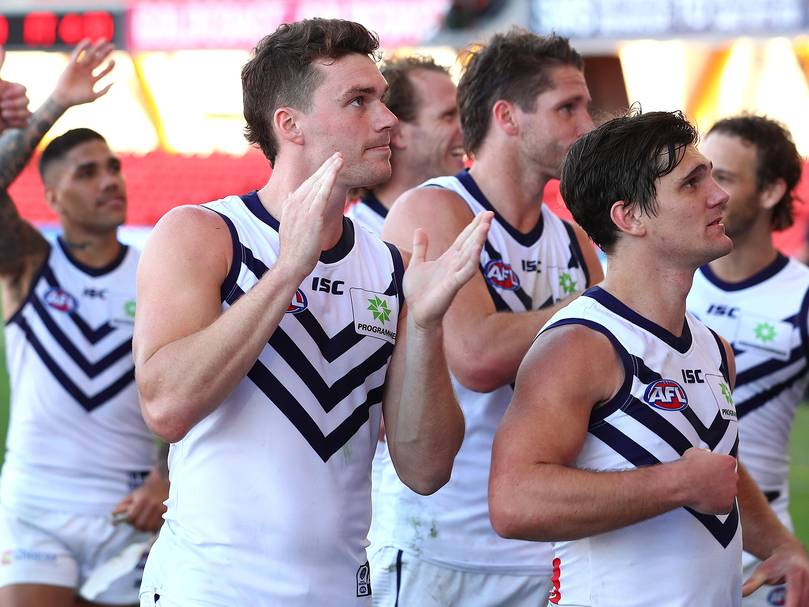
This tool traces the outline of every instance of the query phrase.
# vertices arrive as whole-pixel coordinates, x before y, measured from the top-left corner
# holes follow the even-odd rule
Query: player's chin
[[[361,174],[357,176],[357,180],[362,183],[354,187],[361,187],[372,188],[385,183],[391,178],[392,170],[389,160],[384,162],[368,163],[362,167]]]

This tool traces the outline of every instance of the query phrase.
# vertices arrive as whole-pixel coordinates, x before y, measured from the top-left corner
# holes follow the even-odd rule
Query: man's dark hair
[[[719,121],[707,132],[733,136],[755,146],[756,158],[756,175],[757,191],[760,192],[778,179],[783,179],[786,185],[785,193],[772,210],[771,225],[774,230],[783,230],[794,224],[793,211],[794,190],[800,180],[803,162],[797,150],[790,133],[785,126],[778,122],[763,116],[741,115]]]
[[[273,33],[263,38],[254,50],[254,56],[242,69],[243,103],[246,122],[245,135],[248,141],[259,146],[272,165],[279,149],[273,130],[272,121],[274,112],[281,106],[288,106],[306,112],[311,108],[313,94],[322,81],[324,75],[311,64],[318,59],[335,60],[353,53],[365,55],[375,59],[379,44],[377,36],[358,23],[346,20],[314,18],[288,24],[283,24]]]
[[[631,206],[637,205],[644,214],[652,216],[657,212],[656,181],[674,170],[680,163],[688,146],[697,144],[699,134],[680,112],[651,112],[644,114],[634,109],[628,115],[610,120],[584,136],[572,145],[562,165],[560,189],[563,198],[575,219],[601,249],[609,253],[618,238],[618,229],[610,217],[611,208],[615,202],[622,201]]]
[[[519,28],[512,28],[507,34],[495,34],[488,45],[468,52],[465,61],[465,70],[458,86],[458,103],[466,150],[471,155],[479,149],[489,129],[492,109],[497,100],[509,100],[525,112],[534,112],[538,95],[555,86],[550,73],[552,68],[569,65],[581,70],[583,66],[582,58],[570,45],[568,39],[555,35],[542,37]]]
[[[104,137],[92,129],[86,128],[76,128],[68,131],[52,140],[45,148],[40,158],[38,167],[41,179],[44,181],[46,171],[51,164],[62,159],[69,152],[76,147],[89,141],[98,140],[106,143]]]
[[[431,57],[411,56],[384,63],[381,71],[388,84],[388,88],[384,96],[383,101],[390,111],[400,120],[406,122],[412,122],[416,120],[419,104],[423,101],[419,97],[411,78],[412,73],[420,70],[448,74],[448,70],[442,66],[438,65]]]

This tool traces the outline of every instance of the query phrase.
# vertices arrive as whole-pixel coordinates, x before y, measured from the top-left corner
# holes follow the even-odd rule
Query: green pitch
[[[791,441],[792,462],[791,467],[791,510],[796,529],[796,533],[805,545],[809,546],[809,405],[805,402],[798,410]],[[6,428],[8,421],[8,378],[5,368],[4,342],[0,333],[0,437],[2,444],[0,451],[0,463],[4,452]]]

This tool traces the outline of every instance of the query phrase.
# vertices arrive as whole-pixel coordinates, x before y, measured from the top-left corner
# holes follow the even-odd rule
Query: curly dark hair
[[[744,141],[755,146],[757,163],[756,170],[757,191],[761,191],[778,179],[783,179],[786,185],[785,193],[772,210],[771,225],[774,230],[782,230],[794,225],[793,202],[796,198],[794,190],[801,178],[803,161],[787,128],[781,123],[764,116],[743,114],[718,121],[708,132],[708,135],[715,133],[738,137]]]
[[[609,254],[618,237],[618,229],[609,216],[614,202],[623,201],[629,205],[637,205],[645,215],[655,215],[657,211],[656,181],[674,170],[682,160],[688,146],[696,145],[699,138],[697,130],[679,111],[642,113],[634,107],[627,115],[610,120],[584,136],[572,145],[562,165],[560,189],[563,198],[574,218],[600,248]]]
[[[554,85],[550,72],[551,68],[567,65],[583,70],[583,59],[570,45],[568,39],[554,34],[546,37],[540,36],[523,29],[515,27],[508,32],[494,35],[488,45],[467,51],[464,61],[465,70],[458,86],[458,103],[466,150],[471,155],[479,149],[489,129],[492,109],[497,100],[507,100],[514,103],[525,112],[534,112],[537,96]]]
[[[278,144],[273,131],[272,118],[276,109],[286,105],[306,112],[310,109],[314,92],[321,83],[324,75],[311,64],[317,59],[336,59],[354,53],[368,56],[378,61],[379,38],[359,23],[338,19],[313,18],[289,24],[283,24],[273,33],[263,38],[254,49],[254,56],[242,69],[243,103],[246,122],[245,135],[250,144],[258,145],[270,162],[274,163],[278,150]]]

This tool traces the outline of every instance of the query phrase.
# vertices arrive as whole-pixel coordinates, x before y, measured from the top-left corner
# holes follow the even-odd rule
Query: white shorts
[[[375,607],[488,607],[496,605],[507,605],[511,607],[546,607],[551,584],[549,576],[526,576],[459,570],[445,567],[421,560],[394,547],[386,546],[375,551],[370,557],[372,598]]]
[[[776,586],[764,585],[747,597],[743,598],[742,603],[742,607],[776,607],[786,605],[786,584],[774,585]],[[761,561],[747,553],[743,554],[743,581],[747,580]]]
[[[130,544],[148,541],[150,534],[139,532],[127,524],[113,525],[109,516],[89,516],[63,513],[40,509],[30,509],[22,513],[0,506],[0,587],[18,584],[43,584],[74,588],[78,592],[96,568],[117,556]],[[95,602],[116,605],[129,605],[137,603],[145,554],[135,568],[121,576],[112,580],[94,597],[82,597]]]

